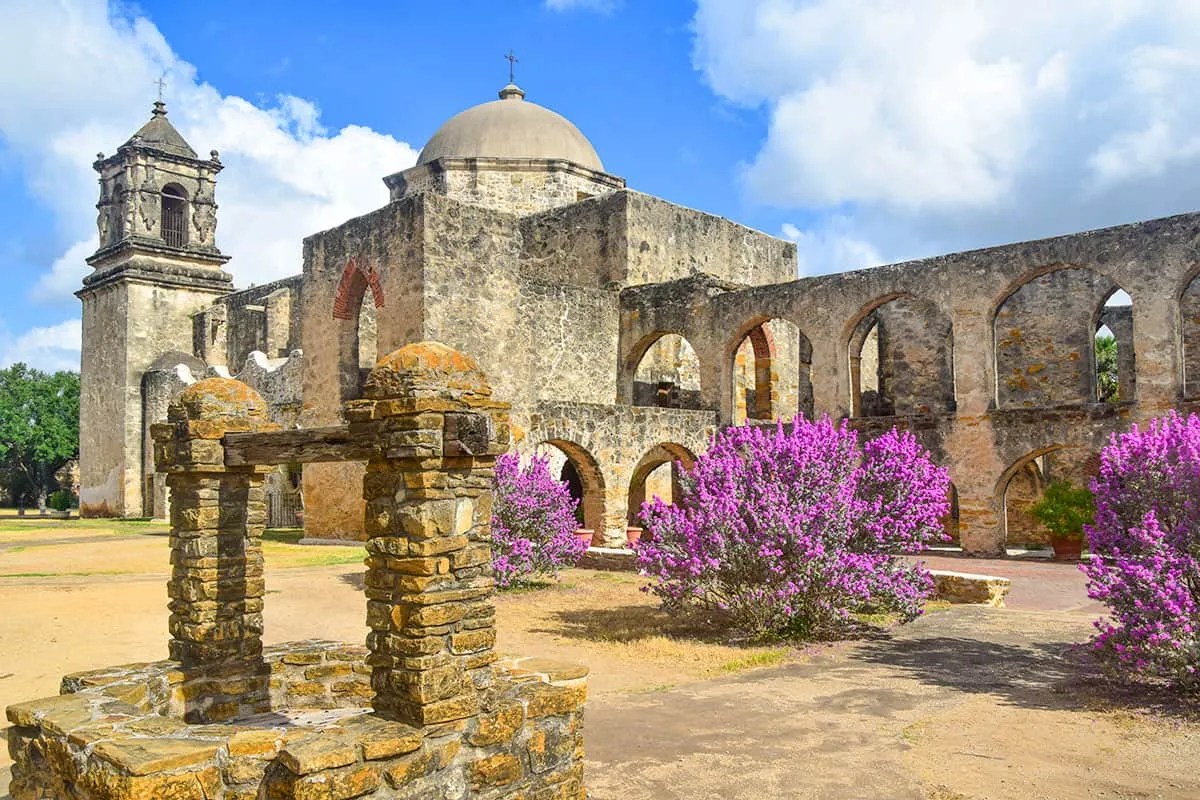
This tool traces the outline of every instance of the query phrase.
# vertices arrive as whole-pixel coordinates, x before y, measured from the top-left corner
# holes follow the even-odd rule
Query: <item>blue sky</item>
[[[503,54],[511,47],[518,55],[517,78],[531,99],[568,116],[592,140],[606,167],[638,189],[798,241],[800,274],[817,274],[1200,209],[1200,5],[1192,0],[1058,0],[1053,4],[924,0],[540,0],[442,3],[177,2],[107,3],[102,0],[0,0],[0,264],[9,280],[0,301],[0,366],[21,359],[51,369],[78,363],[78,305],[72,293],[87,270],[82,259],[94,249],[95,152],[111,152],[147,119],[155,79],[165,70],[170,117],[199,153],[218,148],[227,167],[218,186],[220,243],[239,286],[299,272],[300,238],[387,201],[380,177],[408,166],[439,124],[457,111],[492,98],[508,76]]]

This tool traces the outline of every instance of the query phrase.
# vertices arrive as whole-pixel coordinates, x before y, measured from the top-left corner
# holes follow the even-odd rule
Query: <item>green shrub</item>
[[[1031,510],[1032,515],[1057,538],[1080,541],[1084,538],[1083,529],[1084,525],[1091,524],[1095,515],[1095,503],[1092,493],[1086,488],[1077,487],[1067,481],[1059,480],[1051,483],[1046,489],[1042,498]]]
[[[72,508],[75,504],[75,498],[72,492],[68,490],[59,490],[50,494],[47,499],[47,506],[56,511],[66,511]]]

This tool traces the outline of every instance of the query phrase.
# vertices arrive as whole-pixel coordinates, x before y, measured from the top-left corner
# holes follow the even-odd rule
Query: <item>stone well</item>
[[[381,360],[366,383],[365,398],[346,404],[344,426],[303,431],[275,431],[260,396],[236,381],[214,377],[191,386],[171,405],[168,422],[155,428],[156,458],[172,493],[169,660],[66,675],[59,696],[9,706],[12,799],[125,800],[135,798],[180,800],[518,797],[533,800],[583,798],[582,727],[587,669],[537,658],[496,659],[490,539],[491,484],[494,458],[508,446],[508,406],[493,399],[488,382],[472,359],[436,342],[406,346]],[[366,646],[314,640],[267,648],[262,647],[264,474],[274,462],[366,460]]]

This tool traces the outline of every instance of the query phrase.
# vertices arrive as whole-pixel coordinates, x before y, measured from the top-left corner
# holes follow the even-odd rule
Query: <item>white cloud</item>
[[[1187,210],[1200,194],[1200,97],[1192,89],[1200,78],[1200,5],[1193,0],[1061,0],[1046,4],[936,0],[698,0],[694,62],[716,94],[735,104],[766,108],[769,121],[765,142],[743,170],[744,189],[758,202],[804,210],[820,230],[835,216],[847,217],[860,240],[872,242],[890,258],[1023,239]]]
[[[877,266],[883,262],[883,258],[876,247],[853,230],[853,221],[846,216],[834,215],[815,229],[803,230],[791,223],[784,223],[781,227],[781,235],[797,244],[798,275],[818,275]]]
[[[96,177],[90,165],[98,149],[111,153],[148,119],[155,81],[165,71],[170,119],[198,153],[219,149],[225,168],[218,180],[218,246],[233,259],[228,266],[238,284],[260,283],[301,271],[301,238],[386,204],[388,196],[381,177],[414,164],[416,149],[390,136],[354,125],[330,133],[321,125],[319,107],[306,99],[284,95],[264,107],[235,96],[222,95],[217,88],[198,80],[195,67],[178,57],[152,22],[119,5],[108,6],[101,0],[13,0],[5,5],[5,25],[0,30],[0,143],[19,166],[31,191],[53,211],[65,250],[34,286],[34,301],[69,303],[87,269],[81,260],[95,248]]]
[[[79,371],[81,346],[81,321],[77,318],[49,326],[33,328],[15,337],[0,328],[0,369],[18,362],[49,372],[62,370]]]
[[[554,11],[588,10],[609,13],[616,8],[621,0],[544,0],[545,7]]]

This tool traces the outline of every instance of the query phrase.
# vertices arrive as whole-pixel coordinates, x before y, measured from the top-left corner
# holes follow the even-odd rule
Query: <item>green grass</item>
[[[568,590],[576,588],[576,584],[571,582],[548,579],[541,579],[528,580],[499,589],[504,595],[517,595],[548,590]]]
[[[263,532],[262,539],[266,541],[282,542],[292,544],[298,543],[304,536],[304,532],[302,528],[277,528],[275,529],[268,529]]]
[[[24,519],[12,520],[0,520],[0,534],[5,533],[42,534],[57,532],[87,532],[92,534],[109,535],[129,535],[162,534],[169,530],[168,523],[149,520],[103,519],[64,519],[39,518],[35,516]]]
[[[366,556],[366,552],[360,543],[350,546],[330,545],[314,546],[300,545],[283,541],[264,540],[263,545],[263,555],[268,567],[273,563],[282,568],[332,566],[355,564],[361,564]]]
[[[782,663],[787,657],[789,651],[785,649],[772,649],[754,653],[740,658],[728,661],[720,665],[719,671],[726,674],[730,674],[752,669],[776,666]]]

